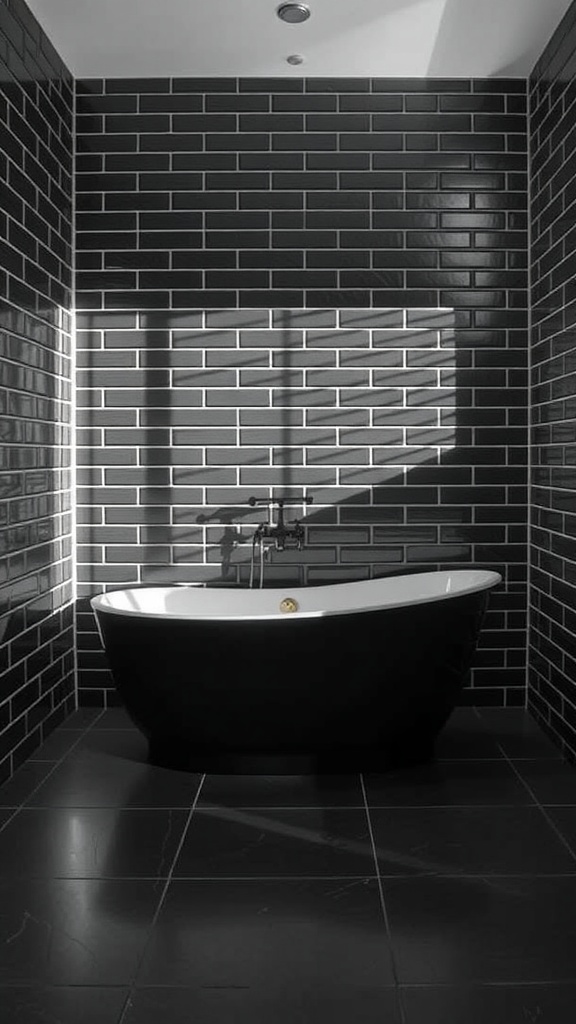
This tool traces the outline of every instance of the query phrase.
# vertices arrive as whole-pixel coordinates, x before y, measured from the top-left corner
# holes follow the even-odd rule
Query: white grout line
[[[394,986],[397,993],[399,993],[400,980],[399,973],[394,952],[393,940],[391,926],[386,906],[384,893],[378,861],[376,844],[375,842],[364,780],[364,776],[361,774],[360,779],[364,800],[364,807],[366,815],[375,868],[375,872],[379,894],[379,898],[389,946],[389,953],[391,969],[394,981]],[[406,1020],[404,1008],[399,997],[398,1002],[402,1019],[400,1024],[405,1024]]]
[[[126,1014],[132,1006],[132,999],[137,983],[140,970],[162,908],[164,904],[169,887],[171,883],[175,867],[186,838],[191,821],[206,777],[204,773],[200,779],[197,790],[184,827],[181,838],[174,855],[171,867],[165,881],[156,910],[148,930],[148,934],[137,963],[123,1011],[117,1024],[123,1024],[126,1018]]]

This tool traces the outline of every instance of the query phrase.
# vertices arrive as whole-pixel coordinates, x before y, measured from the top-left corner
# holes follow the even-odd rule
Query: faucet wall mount
[[[251,496],[247,503],[252,507],[263,505],[269,509],[268,521],[259,525],[254,532],[252,540],[252,551],[250,581],[251,589],[255,584],[256,549],[259,549],[259,561],[260,565],[259,580],[259,585],[262,589],[264,582],[264,550],[266,544],[271,545],[278,551],[284,551],[287,546],[302,550],[304,543],[305,532],[301,521],[297,519],[289,523],[285,522],[284,511],[286,505],[304,505],[312,503],[313,498],[304,498],[297,501],[287,501],[283,498],[273,499],[261,499]],[[274,509],[277,509],[277,516],[274,520]]]
[[[305,498],[295,502],[288,502],[284,499],[259,499],[251,496],[248,500],[248,504],[253,507],[260,504],[269,507],[269,519],[267,523],[258,525],[255,534],[255,540],[260,541],[269,540],[273,542],[276,550],[281,551],[285,550],[286,546],[296,546],[298,550],[302,550],[304,541],[304,528],[298,518],[289,523],[285,522],[284,509],[287,504],[291,505],[312,504],[313,498]],[[274,508],[278,509],[276,521],[274,521]]]

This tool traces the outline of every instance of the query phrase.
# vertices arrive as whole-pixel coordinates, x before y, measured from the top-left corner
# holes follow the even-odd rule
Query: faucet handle
[[[282,507],[286,505],[293,506],[305,505],[312,504],[314,500],[313,497],[305,497],[292,499],[280,498],[259,498],[252,496],[247,499],[247,504],[253,507],[259,504]]]
[[[262,505],[272,507],[276,506],[282,509],[285,504],[285,499],[279,499],[257,498],[253,496],[247,499],[247,504],[254,508],[257,505]]]

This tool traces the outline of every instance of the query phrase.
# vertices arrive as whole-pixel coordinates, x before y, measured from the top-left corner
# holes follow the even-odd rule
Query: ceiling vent
[[[280,19],[288,23],[293,24],[304,22],[310,17],[311,12],[309,7],[305,4],[293,2],[287,2],[280,5],[277,10],[277,14]]]

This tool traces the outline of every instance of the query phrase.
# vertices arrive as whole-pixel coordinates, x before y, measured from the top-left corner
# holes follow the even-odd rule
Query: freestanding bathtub
[[[453,709],[471,664],[489,592],[502,579],[496,572],[464,570],[418,574],[302,589],[146,588],[111,592],[91,599],[116,687],[131,718],[149,739],[150,761],[162,765],[200,771],[334,771],[346,768],[376,768],[421,762],[432,757],[434,740]]]

